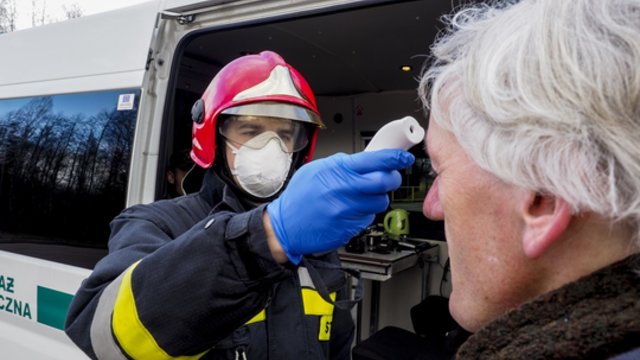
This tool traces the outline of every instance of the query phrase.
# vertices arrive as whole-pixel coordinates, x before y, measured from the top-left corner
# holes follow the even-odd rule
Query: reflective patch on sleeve
[[[112,336],[111,325],[111,316],[120,285],[124,276],[124,272],[120,276],[111,282],[104,290],[101,295],[92,320],[90,331],[91,344],[94,352],[98,359],[128,360],[122,353],[118,345]]]
[[[316,290],[307,288],[301,288],[305,316],[306,315],[320,316],[320,323],[318,335],[318,340],[322,341],[326,341],[330,340],[332,319],[334,307],[334,305],[324,300]],[[336,293],[332,292],[330,295],[331,300],[335,301]]]
[[[168,360],[175,359],[182,360],[199,359],[207,352],[192,356],[181,356],[173,357],[168,354],[159,346],[154,338],[139,318],[132,287],[131,276],[139,261],[125,271],[117,296],[113,310],[112,325],[113,334],[120,346],[130,358],[137,359],[147,359]]]
[[[247,325],[258,322],[263,321],[266,319],[266,309],[263,309],[257,314],[255,316],[245,323],[245,325]]]

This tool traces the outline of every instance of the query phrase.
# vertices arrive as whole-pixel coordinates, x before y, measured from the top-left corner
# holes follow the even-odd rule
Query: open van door
[[[37,95],[46,95],[126,88],[141,88],[144,76],[151,42],[160,5],[158,0],[101,14],[77,18],[40,27],[22,30],[0,35],[0,44],[3,54],[0,58],[0,69],[4,69],[0,78],[0,99],[19,98]]]

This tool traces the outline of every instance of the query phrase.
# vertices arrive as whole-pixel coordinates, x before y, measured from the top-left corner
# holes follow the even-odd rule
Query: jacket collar
[[[507,359],[512,360],[523,359],[605,358],[637,347],[640,342],[640,272],[640,254],[635,254],[551,292],[545,294],[507,313],[473,335],[462,345],[457,354],[457,359]]]
[[[246,211],[245,207],[234,192],[231,187],[226,184],[216,173],[212,167],[205,172],[202,186],[199,193],[203,200],[209,204],[212,208],[212,212],[216,212],[226,210],[236,212],[241,212]]]

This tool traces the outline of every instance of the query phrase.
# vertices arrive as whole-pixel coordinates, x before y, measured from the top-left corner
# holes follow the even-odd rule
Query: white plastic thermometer
[[[419,124],[416,119],[410,116],[403,117],[405,118],[392,121],[388,123],[379,129],[366,147],[364,151],[374,151],[384,149],[400,149],[407,150],[413,146],[423,141],[425,133],[424,129]]]

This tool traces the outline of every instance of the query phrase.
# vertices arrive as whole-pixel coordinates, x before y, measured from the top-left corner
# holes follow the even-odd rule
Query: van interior
[[[226,28],[200,30],[186,37],[178,47],[173,64],[171,86],[166,105],[162,152],[160,160],[155,197],[160,198],[167,192],[166,167],[172,154],[191,147],[191,108],[219,69],[237,57],[266,50],[275,51],[304,75],[315,93],[326,128],[320,132],[314,158],[321,158],[339,152],[351,153],[363,150],[367,142],[379,128],[389,121],[409,115],[414,117],[426,128],[427,117],[417,94],[418,80],[423,67],[428,61],[429,48],[442,25],[440,18],[451,11],[453,3],[448,1],[395,1],[387,4],[347,8],[331,13],[310,14],[302,18],[267,19]],[[392,207],[401,207],[409,210],[414,236],[444,241],[442,223],[426,220],[421,213],[422,201],[431,180],[428,169],[430,165],[422,144],[411,149],[418,159],[415,165],[403,173],[403,186],[392,195]],[[198,191],[193,185],[186,192]],[[200,183],[190,178],[189,184]]]
[[[275,51],[304,75],[314,91],[326,129],[321,130],[314,155],[315,160],[339,152],[351,153],[362,151],[375,132],[387,122],[411,115],[426,129],[428,116],[417,95],[418,80],[425,65],[429,60],[429,48],[442,26],[441,17],[451,12],[460,1],[420,1],[377,2],[373,5],[343,8],[332,12],[310,13],[306,17],[265,19],[226,28],[206,29],[191,34],[182,40],[175,54],[169,95],[166,104],[163,142],[155,196],[160,199],[166,192],[167,183],[162,170],[172,153],[191,148],[191,108],[219,69],[237,57],[266,50]],[[420,325],[411,325],[410,310],[430,295],[447,296],[446,246],[443,224],[426,219],[422,213],[422,203],[432,179],[429,174],[430,164],[422,143],[409,150],[417,156],[415,165],[403,171],[402,187],[391,195],[391,209],[406,209],[411,227],[410,237],[441,242],[439,260],[436,255],[435,266],[416,266],[395,276],[393,281],[365,281],[364,303],[358,307],[357,340],[365,339],[386,325],[394,325],[407,330]],[[378,215],[371,228],[380,229],[385,213]],[[448,314],[445,301],[444,307],[428,309]],[[193,187],[186,192],[198,190]]]

